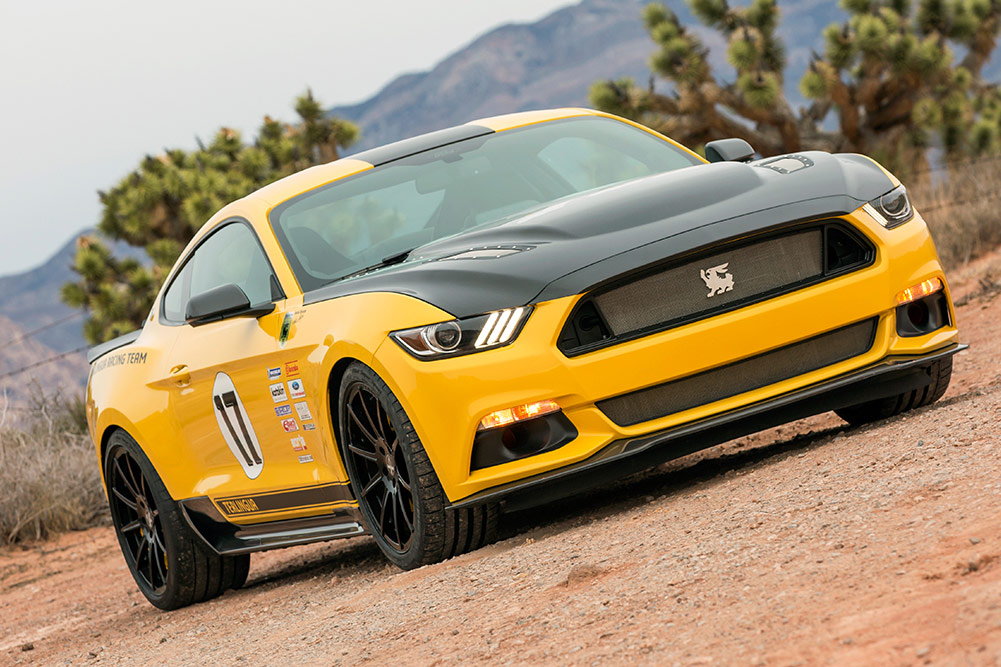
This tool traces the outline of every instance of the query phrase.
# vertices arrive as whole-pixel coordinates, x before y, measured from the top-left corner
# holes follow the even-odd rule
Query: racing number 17
[[[229,391],[214,396],[214,405],[221,415],[236,444],[246,461],[246,465],[262,464],[262,460],[253,443],[237,403],[235,392]],[[230,407],[240,427],[244,439],[242,441],[229,416]]]

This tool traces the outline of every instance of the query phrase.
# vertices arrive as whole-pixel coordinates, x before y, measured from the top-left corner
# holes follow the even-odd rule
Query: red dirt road
[[[1001,277],[1001,253],[953,275],[962,337],[973,349],[957,357],[951,391],[936,405],[868,427],[851,429],[829,414],[717,447],[579,498],[502,519],[502,541],[477,552],[408,573],[387,566],[368,537],[254,555],[247,587],[210,602],[167,614],[150,607],[134,587],[110,528],[96,528],[23,549],[0,551],[0,664],[346,664],[591,663],[786,665],[800,664],[935,665],[1001,665],[1001,290],[976,276]]]

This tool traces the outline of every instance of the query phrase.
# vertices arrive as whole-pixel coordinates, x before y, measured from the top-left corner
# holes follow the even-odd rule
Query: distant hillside
[[[641,80],[648,76],[646,62],[650,49],[639,15],[642,4],[633,0],[594,0],[558,11],[534,24],[507,25],[494,29],[439,63],[429,72],[401,75],[372,98],[357,105],[334,108],[331,112],[361,124],[363,140],[358,150],[430,130],[462,123],[474,118],[527,109],[586,104],[588,86],[597,78],[627,74]]]
[[[59,352],[79,347],[85,344],[82,334],[82,313],[65,306],[60,299],[60,289],[63,283],[77,278],[72,268],[77,238],[85,234],[93,234],[95,230],[85,230],[69,240],[47,261],[34,269],[21,273],[0,277],[0,316],[9,319],[24,331],[31,331],[67,318],[78,313],[80,316],[44,330],[33,336],[34,340]],[[110,248],[119,257],[130,256],[149,262],[143,250],[122,243],[113,243]],[[0,335],[0,345],[4,341]]]
[[[0,332],[3,337],[0,341],[0,419],[5,409],[9,410],[8,423],[21,416],[32,395],[52,396],[59,393],[68,398],[82,392],[86,384],[88,369],[85,355],[81,353],[71,355],[54,362],[36,366],[23,373],[6,377],[10,373],[28,367],[55,356],[56,351],[34,339],[23,335],[26,330],[7,318],[0,316]]]
[[[23,273],[0,277],[0,316],[12,321],[23,330],[29,331],[65,318],[76,312],[60,302],[59,289],[63,283],[73,279],[74,275],[71,268],[76,246],[76,236],[46,262],[36,268]],[[75,348],[84,344],[81,331],[82,317],[77,317],[72,320],[39,333],[35,338],[37,342],[59,351]]]
[[[75,349],[87,346],[82,334],[83,313],[67,307],[59,299],[61,284],[76,278],[72,267],[78,235],[71,239],[47,261],[38,267],[22,273],[0,277],[0,376]],[[85,353],[79,352],[54,362],[37,366],[28,371],[6,379],[0,377],[0,410],[3,406],[2,390],[6,388],[8,399],[23,405],[33,384],[47,395],[60,391],[69,396],[83,390],[88,373]],[[111,247],[118,256],[133,256],[141,259],[146,256],[140,249],[119,243]],[[94,230],[86,230],[81,234],[91,234]]]
[[[403,74],[371,98],[355,105],[336,107],[329,112],[358,123],[363,130],[359,150],[486,116],[530,109],[588,105],[588,89],[596,79],[629,76],[644,84],[651,77],[647,62],[655,47],[640,20],[645,0],[585,0],[579,4],[561,9],[533,24],[504,25],[486,33],[427,72]],[[844,15],[832,0],[797,0],[781,3],[783,18],[780,31],[786,42],[790,68],[786,89],[793,100],[799,100],[798,80],[808,64],[811,49],[822,50],[821,29],[830,22],[843,20]],[[712,49],[711,61],[724,78],[731,72],[725,58],[725,45],[718,33],[704,28],[693,18],[683,0],[667,0],[667,4]],[[665,89],[663,80],[656,85]]]
[[[648,0],[587,0],[557,11],[533,24],[504,25],[488,32],[426,72],[402,74],[367,101],[333,108],[329,112],[360,124],[363,138],[354,149],[358,151],[429,131],[467,122],[476,118],[531,109],[588,105],[588,89],[595,80],[628,76],[643,84],[651,77],[647,62],[655,47],[641,22],[641,13]],[[822,29],[833,22],[841,23],[847,18],[835,0],[781,0],[782,17],[779,32],[785,43],[788,64],[784,89],[794,106],[806,104],[797,87],[814,51],[823,53]],[[726,60],[726,45],[718,32],[703,27],[690,12],[684,0],[663,0],[710,49],[710,61],[722,80],[733,79],[734,73]],[[1001,79],[1001,58],[996,56],[984,72],[989,80]],[[658,90],[668,89],[668,82],[657,80]]]

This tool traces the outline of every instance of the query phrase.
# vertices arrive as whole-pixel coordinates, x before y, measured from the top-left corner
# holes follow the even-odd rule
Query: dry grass
[[[19,426],[6,426],[0,423],[0,545],[45,538],[65,531],[85,528],[107,521],[107,502],[104,495],[94,450],[82,419],[83,400],[64,401],[58,398],[42,398],[33,400],[30,421]]]
[[[932,174],[925,173],[921,177],[908,179],[908,187],[915,205],[928,223],[942,259],[947,269],[954,269],[977,257],[994,249],[1001,245],[1001,159],[989,158],[952,166],[948,170],[934,173],[935,179],[930,178]]]

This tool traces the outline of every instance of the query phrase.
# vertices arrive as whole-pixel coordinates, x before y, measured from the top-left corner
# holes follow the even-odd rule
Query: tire
[[[887,398],[875,400],[836,410],[837,415],[853,426],[858,426],[889,418],[898,414],[934,403],[945,393],[950,383],[953,363],[950,356],[932,363],[927,369],[932,381],[924,387]]]
[[[249,570],[249,555],[221,556],[213,552],[189,527],[181,515],[181,509],[168,493],[162,481],[136,441],[120,429],[110,436],[105,458],[105,476],[112,519],[125,560],[140,590],[150,603],[162,610],[171,610],[217,597],[230,588],[239,588],[245,583]]]
[[[339,444],[353,493],[359,504],[363,522],[388,560],[402,569],[410,569],[441,561],[484,546],[496,538],[498,507],[494,504],[456,509],[447,506],[447,499],[423,446],[402,406],[384,381],[373,370],[356,361],[345,371],[339,390]]]

